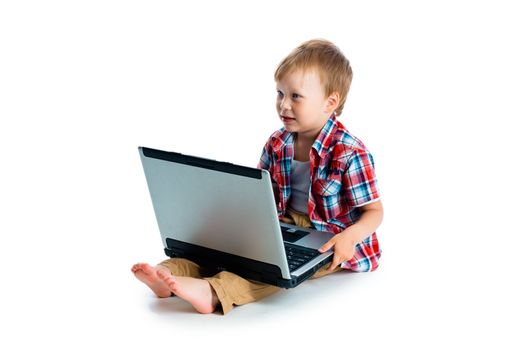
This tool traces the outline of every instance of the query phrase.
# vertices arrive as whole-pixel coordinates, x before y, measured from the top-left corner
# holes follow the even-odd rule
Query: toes
[[[135,273],[139,271],[142,270],[141,264],[136,264],[132,266],[131,270],[134,274]]]
[[[157,276],[166,283],[166,284],[172,291],[176,291],[178,287],[178,285],[171,274],[171,273],[168,272],[163,270],[158,270],[157,272]]]
[[[164,270],[159,270],[161,269],[157,270],[157,276],[162,279],[165,280],[170,278],[171,276],[172,275],[168,272]]]
[[[172,281],[171,281],[167,283],[167,286],[173,291],[177,291],[178,286],[176,282]]]
[[[152,277],[156,277],[154,268],[153,267],[146,263],[136,263],[131,269],[131,271],[135,274],[142,274],[146,276]]]

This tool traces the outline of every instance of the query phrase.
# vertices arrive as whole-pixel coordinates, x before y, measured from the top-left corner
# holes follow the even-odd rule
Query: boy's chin
[[[283,125],[285,130],[289,132],[297,132],[298,130],[299,129],[295,126],[285,124]]]

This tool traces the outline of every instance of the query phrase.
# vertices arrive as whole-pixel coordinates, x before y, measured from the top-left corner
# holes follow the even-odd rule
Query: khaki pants
[[[245,279],[235,274],[225,271],[219,273],[210,277],[202,275],[203,271],[198,265],[193,262],[186,259],[177,258],[173,258],[164,261],[159,264],[168,268],[172,275],[199,278],[207,280],[217,295],[220,304],[223,312],[225,314],[232,310],[234,305],[242,305],[262,299],[282,289],[272,285]],[[282,221],[304,227],[313,227],[308,216],[293,211],[289,211],[288,216]],[[338,267],[333,271],[328,271],[329,264],[316,272],[312,278],[318,278],[340,270],[342,269]]]

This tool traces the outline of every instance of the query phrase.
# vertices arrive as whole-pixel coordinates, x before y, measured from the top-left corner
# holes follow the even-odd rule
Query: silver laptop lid
[[[169,238],[275,265],[281,269],[283,278],[291,279],[287,262],[269,174],[266,170],[255,169],[173,153],[162,152],[159,156],[154,150],[138,147],[163,243],[167,248],[166,239]]]

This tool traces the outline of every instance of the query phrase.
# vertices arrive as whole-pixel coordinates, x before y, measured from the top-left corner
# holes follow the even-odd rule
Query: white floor
[[[2,315],[5,331],[3,342],[18,345],[10,348],[44,345],[83,349],[98,347],[114,347],[134,349],[190,346],[196,344],[215,346],[219,343],[233,349],[255,346],[301,345],[310,348],[323,346],[330,347],[430,349],[457,348],[521,348],[524,344],[522,333],[524,305],[522,296],[524,291],[521,281],[515,281],[510,275],[517,276],[516,271],[511,273],[481,268],[469,271],[440,269],[436,264],[428,263],[423,267],[401,266],[401,259],[395,259],[391,252],[386,253],[379,270],[366,274],[339,273],[316,280],[307,281],[297,288],[281,292],[259,302],[236,308],[225,317],[219,314],[203,315],[194,312],[191,306],[178,298],[158,299],[128,271],[132,263],[131,254],[114,254],[102,248],[90,258],[61,254],[67,263],[50,258],[39,261],[25,260],[8,271],[2,299]]]

